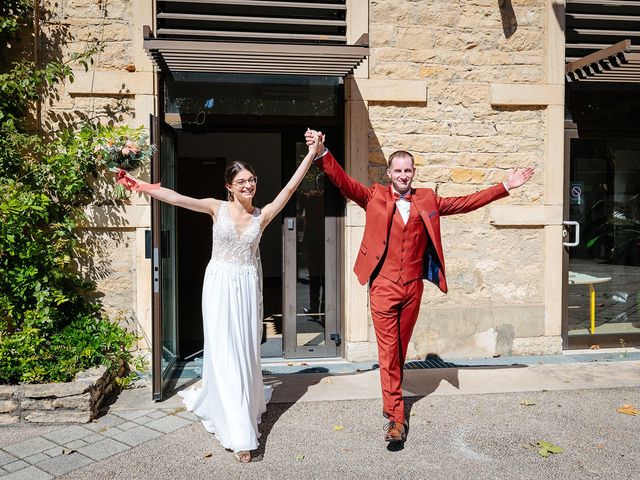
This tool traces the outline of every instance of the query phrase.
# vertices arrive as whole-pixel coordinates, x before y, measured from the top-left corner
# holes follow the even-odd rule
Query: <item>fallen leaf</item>
[[[599,348],[600,348],[598,344],[594,344],[590,346],[590,349],[593,350],[599,350]]]
[[[76,450],[67,448],[63,448],[62,452],[64,456],[65,455],[69,455],[76,452]]]
[[[616,410],[617,412],[628,415],[635,416],[639,415],[640,411],[638,411],[634,405],[628,404],[626,404]]]
[[[205,459],[203,458],[208,458],[212,457],[212,453],[211,452],[208,452],[204,453],[204,454],[202,458]]]
[[[596,448],[600,449],[604,448],[604,445],[602,443],[598,443],[597,445],[596,443]]]
[[[340,431],[344,429],[344,426],[340,425],[334,425],[333,430],[336,431]]]
[[[287,366],[292,366],[295,364],[293,362],[289,362],[288,361]]]
[[[330,384],[332,383],[332,380],[330,379],[325,379],[325,381],[323,382]]]
[[[536,444],[539,448],[537,453],[541,456],[546,458],[551,454],[559,454],[564,452],[564,449],[561,447],[545,441],[538,441]]]
[[[532,406],[536,405],[536,403],[530,400],[521,400],[519,403],[524,406]]]
[[[410,415],[410,416],[414,416],[417,414],[415,412],[411,412]]]
[[[304,366],[308,366],[308,363],[305,363],[303,362],[299,365]]]
[[[304,460],[305,456],[306,455],[300,454],[295,457],[296,462],[297,461],[301,461]]]

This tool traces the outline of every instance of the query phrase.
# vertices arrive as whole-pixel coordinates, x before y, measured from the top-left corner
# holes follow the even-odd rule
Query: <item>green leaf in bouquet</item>
[[[124,185],[117,183],[119,184],[116,184],[112,193],[112,197],[117,200],[121,200],[128,199],[129,195],[127,190],[124,186]]]

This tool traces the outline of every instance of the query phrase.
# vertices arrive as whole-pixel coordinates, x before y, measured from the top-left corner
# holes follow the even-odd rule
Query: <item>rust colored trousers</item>
[[[383,402],[383,411],[390,421],[405,423],[404,401],[402,395],[403,366],[405,361],[409,342],[419,313],[421,299],[424,287],[423,281],[419,278],[406,284],[401,281],[395,283],[385,277],[377,276],[370,285],[370,307],[377,340],[381,383]]]

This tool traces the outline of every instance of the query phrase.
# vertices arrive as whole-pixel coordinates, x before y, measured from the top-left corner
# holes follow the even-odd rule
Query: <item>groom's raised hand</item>
[[[525,168],[515,168],[510,171],[506,182],[509,190],[515,188],[517,188],[523,185],[532,177],[534,173],[534,169],[530,167]]]

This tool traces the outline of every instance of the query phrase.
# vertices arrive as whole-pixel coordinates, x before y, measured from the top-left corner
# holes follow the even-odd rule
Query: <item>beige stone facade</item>
[[[440,196],[465,195],[505,179],[512,166],[534,166],[537,172],[531,182],[497,204],[466,215],[442,219],[443,239],[450,292],[446,296],[428,283],[408,358],[422,358],[430,352],[455,358],[499,355],[556,353],[561,350],[562,216],[564,38],[552,0],[517,0],[502,2],[491,0],[348,0],[348,36],[353,39],[368,32],[371,55],[346,82],[345,129],[346,168],[353,176],[367,183],[385,180],[385,158],[397,148],[412,151],[417,159],[417,186],[435,188]],[[65,85],[60,97],[44,114],[48,120],[76,114],[110,116],[133,125],[148,125],[149,114],[157,111],[153,66],[142,47],[142,25],[154,25],[152,2],[117,0],[91,3],[67,0],[49,6],[54,13],[50,29],[62,27],[71,40],[62,50],[63,57],[84,48],[84,41],[94,36],[105,44],[92,70],[78,73],[74,84]],[[115,207],[96,205],[89,208],[85,234],[93,253],[82,266],[98,283],[108,313],[132,319],[144,338],[150,338],[151,324],[150,260],[144,258],[144,230],[150,226],[150,208],[143,198],[134,197],[131,206]],[[367,292],[351,272],[363,230],[364,216],[358,207],[348,203],[341,237],[345,253],[342,262],[343,301],[341,317],[345,358],[356,361],[376,359],[375,337],[368,312]]]

